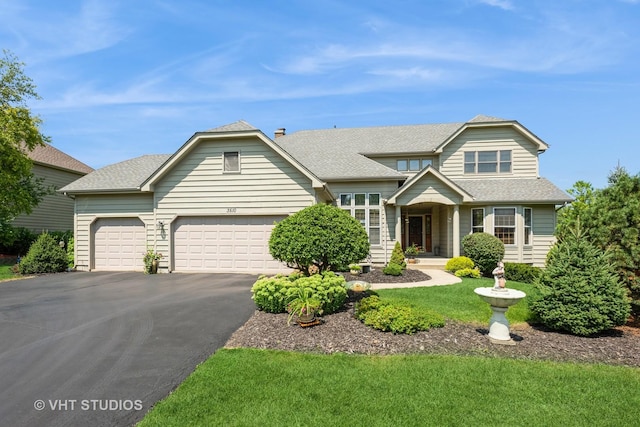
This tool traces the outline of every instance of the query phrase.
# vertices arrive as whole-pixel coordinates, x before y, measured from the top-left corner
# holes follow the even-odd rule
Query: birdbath
[[[514,305],[527,295],[523,292],[515,289],[501,288],[480,287],[473,290],[479,297],[490,305],[493,313],[490,320],[489,333],[489,338],[492,343],[498,344],[515,345],[515,343],[510,336],[509,323],[505,315],[506,312],[510,306]]]

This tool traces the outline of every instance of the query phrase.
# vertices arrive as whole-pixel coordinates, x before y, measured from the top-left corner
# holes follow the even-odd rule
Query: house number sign
[[[237,208],[233,207],[234,208],[227,208],[226,212],[229,213],[235,213],[237,212]]]

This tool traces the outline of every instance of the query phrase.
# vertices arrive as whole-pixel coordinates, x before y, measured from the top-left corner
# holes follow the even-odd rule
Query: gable
[[[449,180],[433,168],[429,166],[409,180],[393,195],[388,200],[388,204],[403,205],[411,205],[421,203],[435,203],[447,205],[452,205],[461,204],[466,201],[471,201],[472,197],[458,186]]]

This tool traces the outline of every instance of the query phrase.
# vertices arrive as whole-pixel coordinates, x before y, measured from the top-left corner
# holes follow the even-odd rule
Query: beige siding
[[[76,265],[79,270],[89,270],[93,268],[92,262],[93,226],[99,218],[140,218],[146,227],[148,241],[152,241],[149,237],[153,231],[155,222],[153,212],[153,196],[149,194],[133,194],[129,195],[103,195],[95,196],[80,195],[76,196],[76,216],[75,233]],[[140,258],[145,255],[141,253]]]
[[[18,216],[11,224],[15,227],[24,227],[38,233],[45,231],[66,231],[73,230],[74,203],[72,199],[61,194],[57,193],[45,197],[38,206],[34,208],[31,214]],[[36,177],[44,178],[44,185],[49,186],[53,186],[56,190],[78,179],[83,175],[35,164],[33,167],[33,172]]]
[[[213,141],[202,141],[188,153],[155,185],[156,221],[161,221],[166,224],[164,233],[158,229],[150,239],[162,253],[171,253],[170,238],[173,232],[173,223],[178,217],[197,216],[226,216],[289,215],[315,203],[315,191],[310,180],[278,154],[258,139],[250,138],[227,142],[219,140]],[[223,173],[223,152],[240,152],[240,173]],[[161,269],[169,267],[167,258],[160,262]]]
[[[516,244],[505,246],[505,261],[512,262],[532,264],[543,268],[548,251],[555,241],[554,233],[555,227],[555,207],[551,205],[543,206],[495,205],[477,206],[463,207],[460,212],[460,220],[461,238],[471,233],[471,208],[484,208],[485,214],[485,232],[493,234],[494,223],[493,218],[493,209],[503,207],[516,208]],[[523,216],[524,208],[531,208],[533,213],[532,221],[533,231],[532,245],[524,246],[524,220]]]
[[[537,147],[516,131],[509,127],[490,129],[469,129],[465,131],[446,146],[440,157],[441,166],[439,171],[452,180],[465,179],[506,178],[510,177],[521,178],[535,178],[539,175]],[[490,151],[493,150],[512,150],[512,174],[464,174],[464,151]]]
[[[428,173],[404,192],[397,198],[397,203],[401,205],[411,205],[421,203],[439,203],[449,205],[458,204],[462,202],[462,197],[448,186]]]

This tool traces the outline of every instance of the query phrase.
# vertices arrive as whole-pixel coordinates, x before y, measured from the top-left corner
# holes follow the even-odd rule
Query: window
[[[432,165],[432,159],[398,159],[396,162],[396,169],[399,171],[410,171],[415,172],[419,171],[429,165]]]
[[[499,151],[472,151],[464,152],[464,174],[499,173],[511,173],[512,163],[510,150],[501,150]]]
[[[524,208],[524,245],[532,245],[533,236],[532,233],[532,208]]]
[[[240,172],[239,152],[224,152],[223,154],[224,172]]]
[[[473,233],[484,232],[484,208],[475,208],[477,209],[472,209],[471,213],[472,221],[472,228],[471,232]]]
[[[505,245],[511,245],[515,244],[515,240],[516,222],[515,218],[516,210],[515,208],[494,208],[494,235],[500,239]]]
[[[340,207],[350,212],[351,215],[361,223],[366,230],[372,245],[381,245],[381,211],[380,206],[381,198],[379,193],[344,193],[340,195]]]

